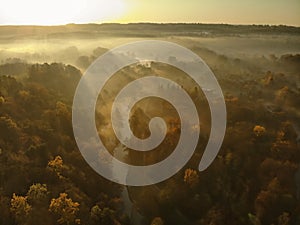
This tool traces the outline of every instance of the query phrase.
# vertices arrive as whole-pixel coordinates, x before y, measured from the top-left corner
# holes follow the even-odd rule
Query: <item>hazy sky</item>
[[[50,0],[46,1],[40,0],[9,0],[1,2],[0,15],[0,24],[43,24],[50,25],[55,24],[78,23],[105,22],[189,22],[212,23],[254,24],[283,24],[300,26],[300,0]]]
[[[219,23],[243,23],[250,24],[254,23],[273,24],[283,24],[300,25],[300,0],[132,0],[134,7],[131,8],[131,12],[124,16],[123,20],[136,21],[177,22],[183,21],[190,22]]]

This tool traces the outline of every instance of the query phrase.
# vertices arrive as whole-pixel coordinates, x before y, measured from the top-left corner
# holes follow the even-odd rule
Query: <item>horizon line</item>
[[[217,25],[238,26],[251,26],[280,27],[300,28],[300,25],[277,24],[270,24],[256,23],[258,24],[252,23],[245,23],[241,24],[237,23],[216,23],[210,22],[212,23],[200,22],[146,22],[140,21],[142,22],[103,22],[99,23],[95,22],[85,23],[76,23],[56,24],[5,24],[0,24],[0,27],[15,27],[22,26],[27,27],[25,26],[44,27],[56,27],[60,26],[77,25],[136,25],[141,24],[166,25]]]

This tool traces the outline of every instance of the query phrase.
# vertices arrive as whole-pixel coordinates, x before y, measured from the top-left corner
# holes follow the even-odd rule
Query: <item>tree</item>
[[[289,225],[290,223],[290,218],[289,213],[285,212],[279,216],[278,219],[278,225]]]
[[[59,178],[62,178],[61,172],[62,173],[64,167],[63,165],[63,161],[61,157],[62,156],[56,156],[55,159],[51,160],[48,164],[48,168],[49,168],[56,173]]]
[[[8,141],[12,143],[16,143],[15,140],[19,138],[18,137],[20,132],[20,130],[17,124],[13,119],[9,117],[1,116],[0,119],[0,128],[1,138],[6,141]]]
[[[90,57],[86,56],[79,56],[78,59],[77,59],[75,64],[79,67],[83,69],[89,68],[88,67],[91,63]]]
[[[102,55],[106,52],[108,51],[108,49],[100,47],[97,47],[97,48],[93,50],[93,56],[97,58],[98,57]]]
[[[273,220],[276,215],[276,213],[280,212],[280,209],[281,205],[279,201],[279,197],[281,193],[282,189],[279,182],[278,178],[274,177],[269,183],[266,189],[261,191],[257,196],[255,200],[255,209],[257,217],[260,219],[263,224],[269,224]]]
[[[164,225],[164,221],[159,217],[157,217],[153,219],[151,223],[151,225]]]
[[[5,104],[5,98],[2,96],[0,96],[0,104],[1,106],[4,102]]]
[[[33,204],[38,204],[42,202],[47,198],[48,191],[47,188],[46,184],[42,184],[39,183],[31,185],[27,193],[28,201],[32,203]]]
[[[57,221],[60,224],[68,224],[66,225],[72,224],[79,221],[76,219],[76,215],[79,210],[79,205],[81,205],[77,202],[72,202],[74,201],[70,198],[67,198],[67,194],[65,193],[60,193],[60,195],[58,198],[54,199],[52,199],[49,207],[49,211],[55,214],[59,217]]]
[[[185,172],[184,178],[184,182],[188,184],[189,186],[193,188],[194,187],[198,185],[199,183],[199,177],[196,170],[190,169],[186,169]]]
[[[116,220],[114,218],[115,216],[115,211],[107,207],[101,208],[100,209],[99,205],[92,206],[90,214],[93,221],[97,224],[97,223],[105,225],[108,225],[114,223],[112,222]]]
[[[205,217],[200,220],[200,224],[207,225],[205,224],[214,225],[218,225],[225,224],[225,220],[223,211],[221,209],[214,207],[207,212],[207,213]]]
[[[28,197],[18,196],[14,193],[12,198],[11,201],[11,209],[10,207],[11,212],[15,215],[16,220],[21,223],[25,223],[23,222],[27,219],[28,215],[32,208],[31,207],[28,203],[27,200]]]
[[[266,131],[266,129],[262,126],[256,125],[253,129],[254,134],[258,137],[260,137],[264,135]]]
[[[26,196],[28,199],[29,204],[32,206],[29,219],[28,218],[27,224],[40,224],[49,225],[54,223],[53,219],[48,209],[48,193],[47,186],[44,184],[37,183],[30,186]]]
[[[249,212],[248,217],[252,225],[261,225],[261,223],[258,217],[250,213]]]

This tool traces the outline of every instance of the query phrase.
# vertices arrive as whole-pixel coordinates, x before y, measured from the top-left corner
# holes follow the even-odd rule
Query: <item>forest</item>
[[[133,31],[127,32],[125,26],[120,30],[116,24],[104,25],[96,28],[91,46],[63,49],[58,53],[51,50],[41,52],[13,51],[0,34],[0,135],[0,225],[51,225],[55,224],[70,225],[78,224],[89,225],[265,225],[300,225],[300,51],[290,52],[290,41],[296,44],[300,34],[299,28],[277,26],[183,25],[165,25],[143,24],[126,25],[133,30],[146,30],[142,37],[147,37],[147,29],[164,30],[164,38],[186,45],[209,65],[223,90],[227,109],[227,130],[221,150],[214,162],[206,171],[199,172],[197,167],[208,140],[211,122],[208,104],[201,89],[181,71],[166,64],[152,62],[148,65],[136,64],[125,68],[115,74],[108,82],[99,96],[95,115],[99,134],[114,155],[119,143],[110,125],[110,104],[123,86],[140,76],[154,74],[171,79],[181,84],[197,106],[200,120],[204,121],[196,151],[191,159],[180,172],[164,182],[144,187],[123,186],[107,180],[96,173],[85,161],[77,147],[72,129],[72,103],[77,84],[90,64],[112,46],[99,44],[98,36],[111,32],[116,40],[121,37],[128,38]],[[158,99],[145,99],[132,109],[130,123],[133,133],[142,138],[149,135],[148,123],[153,115],[161,115],[168,124],[167,137],[155,151],[141,153],[125,148],[126,158],[119,159],[135,165],[150,164],[164,159],[172,152],[180,135],[180,123],[177,113],[168,102]],[[273,47],[263,49],[268,53],[256,54],[239,45],[228,52],[211,41],[224,39],[232,41],[241,30],[245,37],[259,38],[262,44],[276,36],[278,45],[276,54],[271,54]],[[92,25],[70,25],[65,26],[69,32],[55,36],[62,43],[75,39],[86,39],[82,35],[70,30],[80,27],[88,33]],[[37,28],[38,35],[52,33],[48,29],[62,29],[58,27],[50,28]],[[20,36],[14,34],[16,28],[0,27],[11,31],[5,34],[14,36],[16,43]],[[204,39],[210,38],[210,49],[197,45]],[[176,32],[179,26],[189,26],[190,31],[184,34]],[[202,32],[199,39],[190,39],[193,32]],[[28,47],[37,36],[26,39]],[[238,50],[245,53],[236,56]]]

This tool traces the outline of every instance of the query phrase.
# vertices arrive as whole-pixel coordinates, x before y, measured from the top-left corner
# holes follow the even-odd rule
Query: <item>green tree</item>
[[[107,207],[101,208],[97,205],[96,205],[92,207],[91,210],[90,214],[93,221],[97,224],[97,223],[105,225],[113,224],[113,221],[115,221],[114,216],[115,218],[115,211]]]
[[[48,192],[46,184],[42,184],[39,183],[31,185],[27,193],[28,201],[33,204],[39,204],[43,202],[47,197]]]

